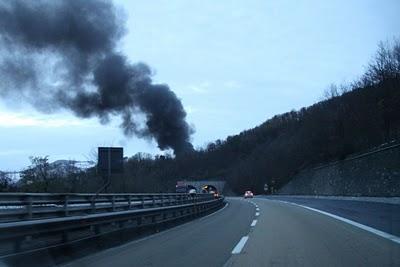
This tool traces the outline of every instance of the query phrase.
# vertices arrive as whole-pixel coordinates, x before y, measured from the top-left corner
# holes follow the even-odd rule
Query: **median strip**
[[[243,236],[236,246],[234,248],[232,251],[232,254],[239,254],[245,245],[249,237],[247,236]]]

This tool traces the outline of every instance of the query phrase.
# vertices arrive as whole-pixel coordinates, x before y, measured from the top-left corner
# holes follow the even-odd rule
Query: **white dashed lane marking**
[[[247,236],[243,236],[236,246],[234,248],[232,251],[232,254],[239,254],[243,248],[247,241],[249,237]]]

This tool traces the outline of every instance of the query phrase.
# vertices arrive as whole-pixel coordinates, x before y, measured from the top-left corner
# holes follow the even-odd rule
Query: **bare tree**
[[[21,172],[21,178],[23,186],[29,191],[48,192],[49,190],[49,185],[51,177],[50,166],[48,156],[43,157],[30,157],[31,165],[26,169]]]
[[[324,97],[326,100],[331,99],[340,95],[339,90],[337,85],[332,83],[332,84],[328,86],[328,87],[324,92]]]
[[[10,189],[11,184],[12,186],[12,180],[8,173],[0,171],[0,192],[8,192]]]

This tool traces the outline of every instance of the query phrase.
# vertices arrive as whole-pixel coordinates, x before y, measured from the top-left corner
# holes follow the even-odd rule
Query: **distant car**
[[[253,195],[252,191],[246,191],[244,195],[244,198],[253,198],[254,195]]]
[[[196,191],[195,189],[190,189],[188,192],[189,195],[191,196],[195,196],[197,192]]]
[[[186,185],[176,185],[176,189],[175,192],[178,193],[182,194],[187,193],[188,193],[188,189]]]
[[[215,191],[212,190],[208,192],[211,194],[213,194],[214,198],[218,198],[219,197],[219,193]]]

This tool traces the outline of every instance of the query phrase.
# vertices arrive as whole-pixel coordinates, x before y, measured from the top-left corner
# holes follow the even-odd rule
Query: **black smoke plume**
[[[51,0],[10,0],[0,2],[0,96],[29,102],[42,112],[53,112],[64,108],[72,111],[75,115],[83,118],[98,117],[102,123],[107,123],[114,115],[122,118],[121,128],[127,136],[135,135],[146,138],[154,138],[162,150],[172,148],[176,155],[192,150],[190,139],[192,129],[185,120],[186,114],[181,102],[167,85],[152,83],[150,67],[143,63],[131,64],[124,55],[117,51],[117,43],[125,32],[123,14],[110,1],[80,0],[63,1]],[[137,114],[143,114],[145,118],[144,126],[138,118]]]

